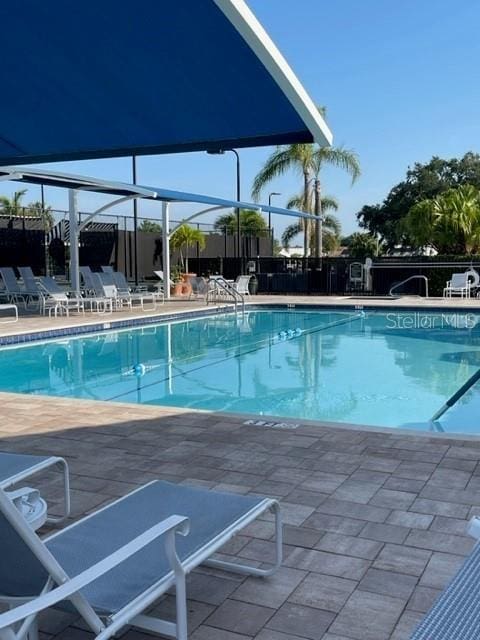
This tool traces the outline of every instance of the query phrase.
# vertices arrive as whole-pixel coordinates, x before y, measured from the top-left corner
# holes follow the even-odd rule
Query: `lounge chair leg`
[[[206,560],[203,565],[245,575],[252,575],[258,577],[268,577],[274,574],[281,566],[283,554],[283,527],[281,519],[280,508],[279,503],[274,503],[270,509],[274,513],[275,519],[275,560],[272,566],[267,569],[262,569],[232,562],[213,559]]]
[[[27,640],[39,640],[38,624],[37,619],[36,617],[32,622],[29,630],[27,634]]]
[[[176,571],[176,584],[175,588],[176,602],[176,636],[177,640],[187,640],[187,617],[186,594],[185,574],[179,575]]]
[[[68,464],[62,460],[59,464],[63,467],[64,490],[64,495],[63,514],[59,517],[51,517],[47,518],[47,522],[54,524],[59,524],[64,522],[68,517],[70,513],[71,506],[70,501],[70,485]]]

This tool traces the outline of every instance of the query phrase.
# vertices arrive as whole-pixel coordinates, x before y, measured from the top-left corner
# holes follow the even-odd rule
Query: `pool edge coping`
[[[82,322],[72,325],[39,330],[30,329],[11,334],[0,336],[0,347],[17,345],[65,337],[71,337],[120,329],[140,327],[155,324],[206,317],[222,314],[235,314],[235,308],[216,305],[210,308],[206,306],[190,310],[181,310],[145,315],[138,317],[124,318],[115,320],[108,317],[100,321]],[[440,305],[427,307],[413,304],[395,306],[359,304],[342,304],[298,301],[294,302],[254,301],[246,303],[246,310],[252,311],[266,309],[293,310],[299,308],[314,310],[357,311],[381,312],[390,309],[392,313],[399,312],[450,313],[460,312],[465,313],[469,312],[465,307],[457,306],[444,307]],[[471,309],[469,313],[480,313],[480,308]]]

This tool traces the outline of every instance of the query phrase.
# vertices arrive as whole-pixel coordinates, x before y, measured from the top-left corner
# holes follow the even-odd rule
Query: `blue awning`
[[[4,26],[1,39],[0,164],[10,164],[177,152],[315,141],[323,145],[331,143],[331,134],[312,102],[278,51],[242,0],[153,0],[80,2],[71,0],[23,0],[0,4],[0,21]]]

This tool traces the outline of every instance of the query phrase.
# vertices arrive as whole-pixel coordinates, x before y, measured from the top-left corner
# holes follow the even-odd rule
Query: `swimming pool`
[[[243,315],[226,314],[94,334],[0,349],[0,390],[5,391],[180,407],[282,417],[295,421],[307,419],[381,426],[432,429],[429,419],[480,367],[480,315],[405,311],[312,310],[298,307],[290,310],[273,308],[248,311]],[[478,394],[473,387],[454,408],[448,410],[436,428],[456,432],[480,432],[475,411],[468,410],[480,395],[480,385]]]

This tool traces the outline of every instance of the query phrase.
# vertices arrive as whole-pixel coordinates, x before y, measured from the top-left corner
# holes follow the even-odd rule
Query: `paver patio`
[[[1,394],[0,448],[11,451],[62,455],[70,462],[74,519],[154,478],[244,493],[251,492],[277,497],[282,502],[285,525],[284,567],[273,577],[263,581],[206,569],[195,570],[188,581],[191,640],[405,640],[472,547],[472,540],[464,535],[467,518],[480,511],[480,441],[442,438],[388,431],[349,429],[305,423],[293,430],[243,424],[245,417],[144,406]],[[261,565],[273,555],[272,524],[268,517],[248,527],[225,548],[224,552]],[[81,621],[53,610],[42,617],[42,639],[85,640],[92,637]],[[58,478],[49,476],[41,484],[51,505],[62,496]],[[173,596],[168,596],[156,606],[165,614],[173,616]],[[122,636],[125,640],[145,640],[153,636],[131,629]]]

